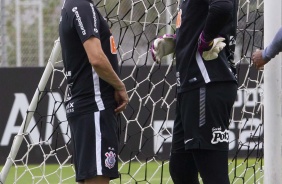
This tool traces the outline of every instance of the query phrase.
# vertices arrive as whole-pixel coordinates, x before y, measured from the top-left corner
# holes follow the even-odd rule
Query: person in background
[[[280,27],[280,28],[274,37],[271,43],[263,50],[256,50],[252,55],[253,65],[258,69],[260,69],[266,64],[273,58],[277,55],[282,51],[282,27]]]
[[[108,184],[110,180],[119,177],[117,157],[118,151],[117,120],[116,115],[124,110],[128,102],[128,97],[124,83],[121,81],[117,74],[118,68],[117,51],[114,43],[114,39],[106,22],[91,0],[65,0],[61,12],[61,16],[59,28],[59,33],[62,50],[62,56],[67,78],[67,91],[65,101],[67,117],[71,131],[71,137],[74,155],[74,161],[76,180],[79,184]]]
[[[229,127],[231,110],[237,95],[237,87],[236,70],[233,63],[234,57],[236,29],[237,27],[237,10],[238,4],[237,0],[182,0],[178,14],[176,25],[176,35],[170,35],[167,34],[154,40],[151,49],[153,60],[160,64],[162,57],[174,52],[176,60],[176,73],[177,93],[176,116],[174,122],[170,160],[170,172],[172,179],[175,184],[199,184],[199,174],[204,184],[229,184],[228,167],[229,133]]]

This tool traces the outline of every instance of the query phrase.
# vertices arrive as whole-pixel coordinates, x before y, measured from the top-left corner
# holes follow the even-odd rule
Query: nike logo
[[[193,138],[191,139],[185,140],[185,144],[193,140]]]

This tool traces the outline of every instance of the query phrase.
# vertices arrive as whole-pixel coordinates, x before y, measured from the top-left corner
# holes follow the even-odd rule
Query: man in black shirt
[[[176,25],[176,35],[166,35],[155,40],[151,49],[153,58],[158,63],[163,56],[175,51],[176,59],[177,102],[176,109],[176,117],[174,123],[170,161],[170,172],[172,179],[175,184],[199,184],[198,172],[205,184],[229,184],[228,170],[229,122],[232,107],[236,98],[237,90],[236,71],[233,62],[237,21],[236,19],[237,11],[237,0],[182,0],[178,14]]]
[[[62,49],[62,54],[65,71],[67,78],[67,90],[65,100],[67,116],[71,130],[72,142],[74,150],[74,161],[77,183],[98,183],[100,184],[109,183],[109,180],[119,177],[117,162],[118,143],[117,134],[117,125],[116,114],[121,112],[125,109],[128,102],[128,97],[124,83],[119,78],[117,74],[118,68],[118,62],[116,54],[116,49],[113,37],[106,22],[91,0],[65,0],[61,13],[61,18],[59,28],[59,32]]]

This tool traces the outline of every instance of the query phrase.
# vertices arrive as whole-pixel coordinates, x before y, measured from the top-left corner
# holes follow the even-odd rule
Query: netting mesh
[[[178,2],[174,0],[163,1],[159,0],[96,0],[95,3],[108,22],[117,44],[120,69],[119,73],[127,88],[130,100],[129,106],[119,117],[120,148],[118,157],[120,178],[111,183],[172,183],[168,170],[168,162],[174,116],[176,88],[175,79],[175,62],[172,56],[165,58],[160,65],[154,63],[148,51],[153,40],[164,33],[174,33]],[[229,167],[230,181],[237,184],[246,183],[263,183],[263,87],[263,70],[258,71],[253,69],[250,58],[253,51],[258,48],[263,48],[263,1],[257,0],[245,1],[241,0],[239,4],[237,38],[235,61],[237,67],[239,83],[238,96],[233,108],[230,129],[230,158]],[[65,78],[60,58],[52,67],[52,74],[45,90],[37,89],[41,98],[36,106],[36,110],[26,112],[33,114],[28,127],[26,133],[16,136],[24,138],[17,156],[14,160],[10,157],[13,166],[6,183],[72,183],[74,179],[74,171],[72,163],[72,152],[70,144],[70,134],[65,115],[65,109],[63,105],[63,100],[65,85]],[[47,12],[46,16],[50,14],[50,21],[44,20],[49,31],[44,33],[52,38],[45,39],[45,61],[51,50],[51,43],[56,39],[60,8],[59,1],[44,1],[43,10]],[[30,38],[22,39],[28,52],[23,51],[22,55],[38,51],[30,49],[34,44],[24,42]],[[28,61],[38,60],[33,55]],[[8,39],[9,43],[8,49],[14,42]],[[13,62],[8,61],[13,66]]]
[[[234,135],[235,137],[234,142],[237,142],[236,153],[230,163],[230,178],[233,183],[263,183],[263,102],[263,70],[258,71],[253,69],[251,62],[251,54],[257,49],[263,49],[263,1],[256,0],[258,1],[240,1],[239,7],[238,18],[237,40],[236,51],[237,55],[235,57],[237,64],[239,84],[237,99],[234,106],[230,128],[238,128],[238,132]],[[232,140],[230,140],[230,144],[232,144]]]

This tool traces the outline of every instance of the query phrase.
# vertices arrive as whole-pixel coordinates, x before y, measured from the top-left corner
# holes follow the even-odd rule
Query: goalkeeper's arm
[[[174,52],[175,48],[175,43],[176,35],[174,34],[166,34],[154,40],[151,47],[150,52],[151,50],[152,57],[155,62],[160,63],[160,62],[162,58],[163,57],[170,54]]]
[[[200,54],[203,58],[205,60],[212,60],[217,58],[219,52],[227,45],[224,42],[225,39],[219,36],[220,31],[222,30],[228,21],[232,14],[231,13],[234,6],[233,1],[235,0],[212,0],[208,2],[210,6],[208,14],[206,21],[205,26],[199,38],[198,49],[198,50]]]
[[[209,10],[205,25],[203,30],[204,34],[204,38],[207,42],[211,41],[217,37],[222,29],[224,28],[226,24],[229,20],[231,18],[234,6],[234,0],[210,0],[209,3]]]

